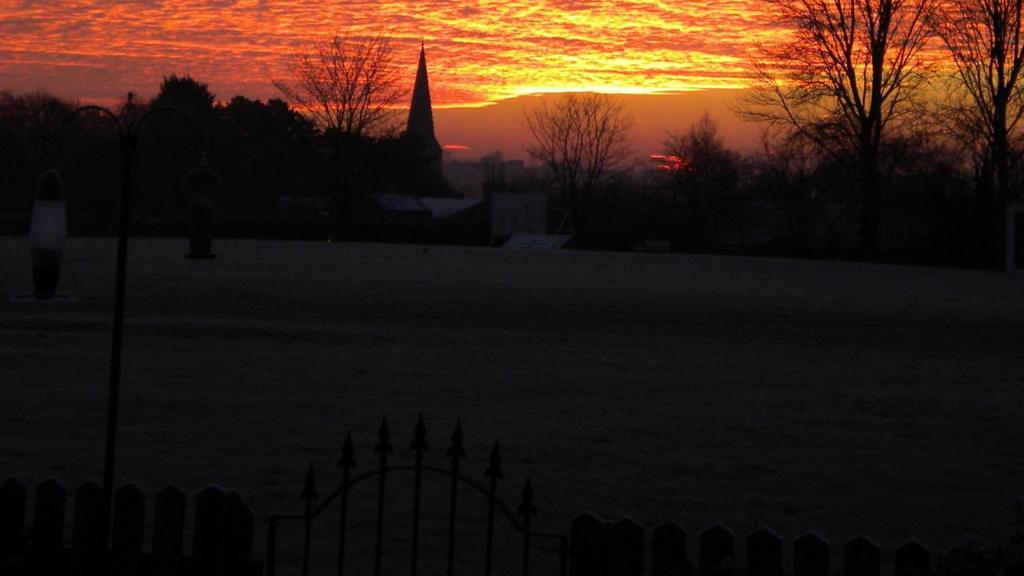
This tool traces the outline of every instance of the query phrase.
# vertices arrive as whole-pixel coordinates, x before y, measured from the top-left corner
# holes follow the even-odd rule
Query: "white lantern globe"
[[[62,180],[56,169],[49,169],[41,175],[36,188],[29,233],[32,258],[33,292],[35,297],[41,299],[54,298],[60,275],[66,237],[66,207]]]

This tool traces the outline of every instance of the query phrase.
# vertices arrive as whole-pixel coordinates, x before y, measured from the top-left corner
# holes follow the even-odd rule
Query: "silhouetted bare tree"
[[[951,54],[962,92],[946,104],[944,117],[951,132],[973,153],[978,177],[978,207],[989,228],[1001,231],[1002,211],[1006,204],[1016,199],[1018,194],[1012,182],[1014,169],[1024,137],[1020,124],[1024,111],[1024,92],[1020,79],[1024,63],[1024,45],[1021,0],[948,0],[942,4],[935,20],[937,30]],[[995,241],[998,247],[1001,234],[990,234],[989,242]]]
[[[554,101],[545,101],[524,113],[526,126],[533,138],[534,144],[526,149],[530,155],[550,168],[576,229],[585,235],[588,211],[595,193],[605,182],[607,178],[623,166],[630,153],[630,136],[633,120],[620,103],[604,93],[565,94]]]
[[[765,48],[757,68],[757,84],[740,112],[749,119],[764,122],[795,137],[808,140],[839,161],[853,160],[861,210],[861,245],[867,257],[875,256],[878,239],[878,197],[882,183],[880,167],[880,150],[888,134],[900,129],[912,117],[910,104],[913,96],[925,79],[926,65],[919,56],[929,36],[929,21],[937,0],[766,0],[794,31],[791,41]]]
[[[739,182],[740,155],[727,147],[718,133],[717,125],[706,112],[686,133],[670,133],[663,145],[666,153],[674,160],[668,165],[672,192],[672,203],[682,218],[679,236],[683,249],[707,250],[713,240],[728,203],[732,198]]]
[[[275,85],[297,108],[310,115],[322,133],[330,139],[334,157],[334,187],[331,198],[336,214],[341,215],[351,200],[352,182],[359,168],[359,150],[365,138],[393,135],[397,131],[398,107],[406,92],[400,88],[400,79],[394,63],[394,51],[389,38],[379,35],[362,40],[336,35],[315,41],[311,52],[296,56],[292,71],[293,83],[274,81]]]

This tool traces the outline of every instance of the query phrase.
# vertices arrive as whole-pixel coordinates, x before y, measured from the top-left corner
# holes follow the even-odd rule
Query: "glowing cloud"
[[[427,43],[434,103],[442,107],[473,105],[531,93],[591,90],[620,93],[645,94],[743,86],[755,45],[784,32],[773,26],[757,0],[702,0],[672,3],[656,0],[480,0],[471,4],[441,0],[388,1],[366,0],[326,3],[309,0],[168,1],[156,0],[67,0],[60,3],[0,0],[0,87],[21,91],[40,88],[87,100],[114,100],[131,88],[150,95],[164,75],[188,73],[205,82],[223,99],[238,94],[261,98],[277,96],[270,80],[287,77],[291,56],[307,48],[313,38],[338,32],[354,36],[385,33],[393,37],[399,59],[406,61],[411,83],[420,41]]]

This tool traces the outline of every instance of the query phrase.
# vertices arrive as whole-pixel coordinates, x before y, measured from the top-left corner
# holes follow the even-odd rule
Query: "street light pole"
[[[132,92],[128,93],[126,102],[118,115],[103,107],[92,105],[77,108],[66,116],[61,126],[57,151],[44,151],[53,158],[59,153],[65,128],[71,118],[84,111],[98,112],[112,119],[118,131],[122,162],[120,211],[115,286],[115,294],[106,423],[102,493],[103,501],[101,536],[101,550],[109,550],[112,510],[121,369],[127,266],[127,243],[131,211],[132,181],[132,168],[138,145],[138,134],[141,127],[150,116],[158,112],[173,112],[185,118],[192,133],[194,151],[205,159],[205,154],[199,154],[197,131],[191,116],[175,107],[162,106],[150,109],[139,119]]]
[[[110,533],[110,522],[113,497],[113,476],[119,408],[119,394],[120,384],[127,263],[127,240],[131,206],[132,168],[138,140],[137,133],[120,135],[120,144],[122,155],[122,174],[120,216],[116,267],[115,296],[108,396],[104,459],[103,486],[103,497],[104,501],[103,518],[102,549],[107,550]]]

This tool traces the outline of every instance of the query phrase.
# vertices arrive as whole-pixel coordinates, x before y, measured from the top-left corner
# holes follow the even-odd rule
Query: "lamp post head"
[[[62,179],[59,173],[56,169],[51,168],[44,171],[37,182],[35,194],[35,200],[60,201],[64,201],[64,189]]]
[[[219,186],[220,180],[213,171],[209,168],[205,157],[201,158],[198,166],[190,171],[184,178],[184,183],[185,191],[193,202],[200,197],[205,197],[211,200],[214,193]]]
[[[134,100],[134,92],[128,92],[125,103],[120,110],[120,120],[124,131],[128,134],[134,134],[136,128],[139,120],[139,112]]]

